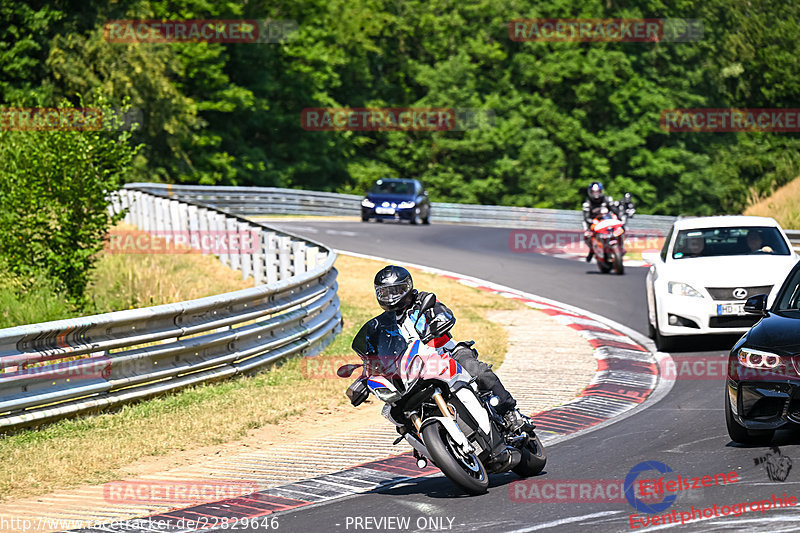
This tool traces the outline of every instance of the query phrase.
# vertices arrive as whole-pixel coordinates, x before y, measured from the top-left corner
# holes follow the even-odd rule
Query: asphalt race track
[[[667,397],[651,407],[611,425],[549,447],[547,470],[534,479],[540,489],[545,481],[553,484],[540,495],[555,500],[551,503],[532,502],[531,485],[510,485],[519,478],[512,474],[494,475],[488,495],[467,498],[443,476],[426,477],[368,493],[276,515],[281,531],[526,531],[616,531],[676,529],[692,531],[800,531],[800,514],[797,507],[761,511],[767,504],[750,503],[785,496],[799,497],[800,467],[791,470],[791,462],[800,456],[800,435],[787,431],[778,433],[771,446],[778,446],[783,458],[769,447],[743,447],[732,444],[726,433],[723,409],[724,379],[699,376],[700,380],[679,378]],[[626,268],[625,276],[601,275],[595,265],[530,253],[513,253],[508,246],[509,229],[446,225],[414,226],[393,223],[323,222],[302,220],[274,222],[274,226],[320,241],[337,249],[393,258],[470,275],[571,304],[612,319],[646,335],[645,268]],[[591,482],[593,487],[621,483],[636,464],[654,460],[672,468],[665,479],[691,478],[736,472],[735,483],[679,491],[672,505],[654,514],[638,511],[622,496],[610,502],[569,496],[569,483]],[[735,339],[718,337],[685,342],[685,351],[671,354],[676,361],[705,362],[725,357]],[[671,514],[674,510],[677,524],[648,524],[630,521]],[[763,459],[782,466],[784,481],[771,481]],[[698,520],[698,513],[715,506],[731,516]],[[639,480],[662,476],[651,470],[640,475]],[[693,519],[681,526],[681,512],[688,519],[694,509]]]

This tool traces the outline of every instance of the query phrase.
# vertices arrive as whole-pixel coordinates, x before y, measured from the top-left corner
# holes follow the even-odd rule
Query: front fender
[[[444,417],[430,417],[423,421],[420,431],[425,427],[434,423],[439,422],[458,445],[468,453],[474,452],[474,449],[465,435],[461,430],[453,419]]]

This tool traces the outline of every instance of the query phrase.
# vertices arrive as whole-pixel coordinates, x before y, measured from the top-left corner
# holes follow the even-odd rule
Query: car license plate
[[[744,315],[744,303],[729,303],[727,304],[717,304],[717,316],[728,315]]]
[[[387,207],[376,207],[375,210],[376,214],[378,214],[393,215],[395,212],[395,208]]]

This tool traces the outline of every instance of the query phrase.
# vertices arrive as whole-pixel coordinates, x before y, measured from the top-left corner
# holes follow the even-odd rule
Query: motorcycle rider
[[[532,430],[535,427],[529,419],[520,413],[516,406],[516,402],[487,363],[477,360],[478,352],[471,348],[472,342],[454,342],[449,332],[455,323],[455,318],[451,310],[437,300],[433,308],[425,313],[431,333],[435,337],[427,343],[440,351],[447,351],[471,376],[477,377],[476,384],[481,391],[490,391],[499,398],[499,403],[495,408],[498,414],[502,416],[510,430],[516,431],[528,424]],[[407,269],[394,265],[389,265],[378,272],[373,280],[377,301],[385,311],[393,311],[399,325],[409,314],[420,308],[422,302],[429,293],[419,291],[413,288],[413,280]]]
[[[635,208],[630,193],[625,193],[622,202],[614,201],[612,197],[605,195],[602,183],[595,181],[587,188],[587,200],[582,203],[583,217],[584,239],[589,251],[585,261],[590,262],[594,254],[591,244],[592,231],[589,229],[593,220],[609,212],[614,214],[624,225],[627,221],[627,219],[632,217],[635,212]]]

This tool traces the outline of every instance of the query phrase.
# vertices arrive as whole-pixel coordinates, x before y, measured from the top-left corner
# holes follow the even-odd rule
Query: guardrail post
[[[215,213],[214,218],[214,242],[219,243],[220,239],[223,238],[227,230],[227,217],[223,214],[219,213]],[[225,248],[217,246],[214,248],[220,248],[214,251],[218,256],[221,262],[227,266],[231,266],[230,256]]]
[[[241,270],[241,253],[232,246],[232,243],[236,238],[238,234],[238,223],[236,219],[228,217],[225,218],[226,231],[221,240],[224,244],[228,252],[230,259],[230,267],[234,270]]]
[[[305,243],[300,241],[296,241],[292,243],[293,251],[293,259],[292,263],[293,267],[293,274],[296,275],[301,274],[306,272],[306,264]]]
[[[238,232],[237,238],[239,262],[243,280],[247,279],[253,273],[254,258],[256,250],[251,249],[259,244],[251,239],[250,231],[251,229],[250,225],[244,222],[237,222]]]
[[[203,255],[208,255],[209,252],[206,243],[211,234],[212,222],[211,218],[213,213],[209,210],[204,208],[198,208],[198,228],[199,232],[198,237],[198,244]]]
[[[278,239],[276,233],[271,231],[264,232],[264,239],[265,243],[264,247],[265,259],[265,271],[267,283],[273,283],[279,280],[278,269],[278,254],[279,250]]]
[[[291,276],[291,238],[288,236],[282,236],[278,238],[279,280],[284,280]]]

